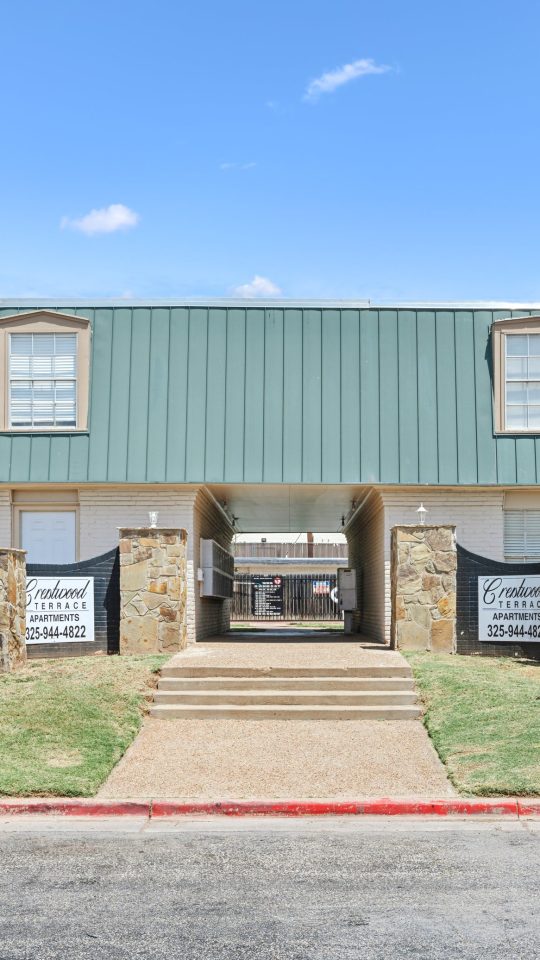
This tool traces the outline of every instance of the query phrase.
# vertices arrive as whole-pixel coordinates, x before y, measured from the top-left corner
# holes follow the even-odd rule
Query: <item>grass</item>
[[[164,656],[112,656],[30,662],[24,669],[8,675],[0,675],[0,795],[15,796],[93,796],[134,738],[141,725],[145,701],[150,697],[154,675],[168,658]]]
[[[461,793],[482,796],[524,796],[540,795],[540,664],[532,661],[416,653],[405,653],[410,663],[425,706],[424,723],[453,784]]]

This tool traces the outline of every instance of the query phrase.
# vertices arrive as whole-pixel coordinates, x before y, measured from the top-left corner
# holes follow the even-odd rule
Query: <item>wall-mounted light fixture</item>
[[[425,525],[426,516],[428,511],[424,506],[422,501],[419,507],[416,512],[417,512],[420,525]]]

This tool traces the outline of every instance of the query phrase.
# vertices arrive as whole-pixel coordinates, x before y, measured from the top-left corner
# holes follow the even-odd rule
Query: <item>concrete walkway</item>
[[[343,634],[336,634],[329,631],[311,632],[281,629],[237,632],[193,644],[172,659],[168,665],[208,666],[269,668],[325,667],[346,669],[350,667],[399,665],[407,663],[400,653],[378,644],[360,640],[352,642],[343,640]]]
[[[444,797],[455,793],[420,720],[312,720],[174,719],[164,720],[148,718],[132,746],[101,789],[100,798],[147,798],[242,799],[249,798],[340,799],[387,795],[400,796]],[[217,638],[196,644],[174,657],[172,663],[201,667],[286,668],[318,667],[341,668],[406,664],[399,653],[377,645],[333,640],[326,634],[286,636],[282,630],[274,635],[259,634]]]

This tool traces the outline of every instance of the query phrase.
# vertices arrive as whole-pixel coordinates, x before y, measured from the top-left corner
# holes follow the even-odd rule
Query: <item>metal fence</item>
[[[236,621],[272,620],[295,621],[340,620],[337,592],[337,576],[333,574],[235,574],[231,614],[231,620]]]

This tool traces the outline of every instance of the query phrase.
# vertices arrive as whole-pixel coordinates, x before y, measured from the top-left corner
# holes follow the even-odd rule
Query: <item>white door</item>
[[[21,511],[21,526],[20,533],[21,547],[27,551],[26,563],[51,564],[68,564],[76,561],[76,511]]]

